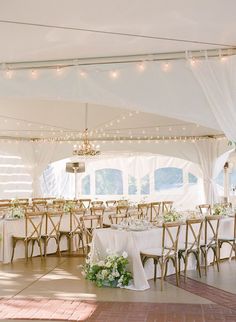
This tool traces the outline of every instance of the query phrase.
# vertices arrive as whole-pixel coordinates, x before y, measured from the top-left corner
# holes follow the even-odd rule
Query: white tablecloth
[[[153,278],[153,270],[154,266],[152,260],[147,261],[144,269],[140,257],[140,251],[149,248],[154,248],[161,247],[162,235],[162,228],[157,228],[145,231],[131,231],[108,229],[97,229],[94,233],[91,252],[91,262],[106,258],[108,249],[115,253],[122,254],[123,250],[127,252],[129,257],[129,265],[128,269],[133,273],[133,284],[128,288],[136,290],[145,290],[149,288],[148,278],[149,279]],[[233,232],[234,218],[225,218],[221,220],[220,226],[219,237],[233,236]],[[221,250],[221,258],[229,257],[230,253],[230,248],[226,243]],[[190,256],[189,258],[188,269],[194,269],[196,264],[194,257]],[[179,243],[184,243],[185,239],[185,225],[183,225],[180,235]],[[174,268],[170,262],[167,275],[174,273]],[[213,257],[210,251],[208,258],[210,263]],[[160,276],[160,272],[157,270],[157,276]]]

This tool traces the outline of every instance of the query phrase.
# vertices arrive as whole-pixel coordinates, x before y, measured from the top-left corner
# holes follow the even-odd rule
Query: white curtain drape
[[[205,194],[205,202],[208,203],[212,204],[217,201],[217,197],[214,180],[217,177],[218,173],[216,170],[217,168],[219,172],[220,167],[216,167],[217,161],[218,143],[216,140],[215,142],[211,141],[212,142],[206,141],[198,141],[200,142],[196,142],[196,147],[198,154],[199,159],[199,163],[201,167],[203,176],[203,182]]]
[[[207,59],[198,61],[194,64],[189,64],[194,76],[201,86],[212,112],[214,115],[220,127],[229,140],[236,141],[236,68],[236,56],[231,56],[220,60],[219,58],[215,59]]]
[[[22,158],[24,159],[25,163],[29,165],[30,167],[30,171],[32,178],[32,195],[33,197],[37,196],[37,197],[42,195],[40,180],[40,176],[42,175],[43,171],[52,160],[54,154],[57,147],[57,145],[56,144],[34,143],[27,143],[26,144],[22,146]]]

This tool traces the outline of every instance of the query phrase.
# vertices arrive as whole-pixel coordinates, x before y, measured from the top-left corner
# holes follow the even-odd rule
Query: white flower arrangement
[[[126,268],[128,264],[128,254],[124,251],[120,257],[116,254],[109,254],[106,258],[95,263],[90,263],[90,260],[87,260],[85,265],[83,266],[83,270],[82,272],[86,279],[95,282],[98,287],[106,286],[115,287],[121,287],[129,285],[129,284],[132,279],[132,274]]]
[[[219,204],[215,204],[213,208],[213,215],[226,216],[228,212],[228,208],[224,205]]]
[[[174,222],[181,221],[183,219],[181,214],[176,211],[173,209],[163,214],[163,222]]]
[[[66,201],[64,205],[63,210],[66,212],[70,212],[70,211],[75,209],[76,207],[76,201],[70,200],[71,201]]]
[[[11,202],[10,213],[11,214],[9,214],[11,218],[13,218],[18,219],[23,218],[24,214],[24,209],[21,207],[18,199],[13,199]]]

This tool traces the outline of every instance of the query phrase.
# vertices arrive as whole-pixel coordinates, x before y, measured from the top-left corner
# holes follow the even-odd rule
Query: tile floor
[[[0,264],[0,319],[6,321],[10,319],[32,320],[78,321],[125,322],[131,321],[164,322],[194,322],[223,321],[231,322],[236,321],[236,260],[221,263],[219,274],[213,266],[209,268],[207,277],[203,276],[200,281],[195,271],[188,271],[189,278],[185,284],[182,280],[180,287],[176,287],[173,277],[168,277],[164,285],[164,292],[160,291],[159,280],[155,283],[150,281],[150,290],[140,292],[121,289],[98,288],[82,277],[80,265],[84,262],[81,257],[64,257],[58,258],[50,255],[46,260],[35,258],[27,263],[22,260],[16,261],[12,264]]]

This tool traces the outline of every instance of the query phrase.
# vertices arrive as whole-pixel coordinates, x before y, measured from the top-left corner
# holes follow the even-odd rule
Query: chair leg
[[[13,248],[12,252],[11,261],[12,262],[14,257],[15,249],[17,242],[14,238],[13,241]]]
[[[181,259],[182,257],[179,253],[178,260],[178,271],[180,277],[181,274]]]
[[[42,244],[42,242],[40,238],[37,242],[38,242],[39,249],[40,251],[40,256],[42,260],[43,257]]]
[[[43,239],[44,245],[44,257],[48,256],[47,255],[47,245],[48,241],[47,238],[45,238]]]
[[[28,240],[26,240],[24,241],[25,249],[25,260],[28,261]]]
[[[201,273],[200,258],[200,252],[197,252],[196,257],[197,263],[197,267],[199,275],[200,279],[201,277]]]
[[[207,251],[207,247],[205,247],[204,252],[204,264],[205,274],[207,277],[207,256],[208,252]]]
[[[162,258],[161,265],[160,264],[161,268],[161,281],[160,279],[161,283],[161,291],[163,291],[163,287],[164,273],[165,263]]]
[[[154,281],[156,281],[157,273],[157,260],[155,259],[153,259],[154,263]]]
[[[35,242],[37,240],[32,240],[31,254],[30,256],[32,259],[33,255],[34,248]]]
[[[55,241],[56,239],[57,248],[57,252],[60,257],[61,255],[60,248],[60,244],[59,237],[56,237]]]
[[[175,268],[176,278],[176,285],[179,286],[179,280],[178,265],[178,257],[176,256],[174,260],[175,264],[174,263]]]
[[[186,282],[187,271],[188,261],[188,255],[190,255],[186,253],[185,257],[184,266],[185,264],[184,269],[184,281]]]
[[[217,245],[215,250],[216,254],[216,260],[217,270],[219,273],[219,267],[220,257],[219,246]]]

